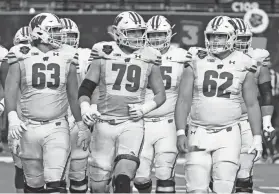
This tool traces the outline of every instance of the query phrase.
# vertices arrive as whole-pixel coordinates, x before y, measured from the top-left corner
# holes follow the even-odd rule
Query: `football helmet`
[[[66,34],[62,32],[63,26],[59,18],[55,15],[51,13],[42,13],[38,14],[32,18],[29,24],[29,31],[32,41],[36,40],[40,40],[41,42],[46,44],[50,44],[52,47],[57,48],[61,46]]]
[[[228,50],[232,50],[234,49],[234,45],[236,38],[236,30],[237,28],[235,24],[230,17],[224,16],[216,16],[209,22],[204,33],[205,35],[205,45],[209,53],[218,54],[224,52]],[[211,38],[209,38],[213,35],[218,35],[220,36],[225,35],[226,37],[226,41],[218,41],[218,39],[211,40]]]
[[[145,36],[146,24],[142,17],[137,13],[132,11],[128,11],[120,13],[117,17],[116,17],[112,26],[113,30],[112,34],[114,38],[114,39],[119,45],[123,45],[135,50],[136,50],[143,47],[145,43]],[[136,34],[136,33],[140,32],[140,34]],[[135,34],[130,34],[134,32]],[[134,35],[134,37],[130,36]]]
[[[231,20],[233,20],[237,27],[237,38],[235,44],[235,49],[240,51],[247,52],[249,47],[251,47],[252,42],[252,38],[253,34],[252,34],[250,26],[242,19],[238,18],[234,18]]]
[[[62,18],[60,19],[64,27],[62,31],[66,33],[65,44],[67,44],[74,47],[74,48],[78,48],[79,44],[80,36],[80,32],[76,23],[72,20],[68,18]]]
[[[28,26],[23,26],[25,27],[21,27],[16,33],[13,40],[13,44],[16,45],[20,44],[22,42],[26,42],[26,41],[30,42],[31,40],[30,38]]]
[[[169,47],[170,46],[171,38],[176,34],[172,34],[172,30],[174,26],[172,26],[167,18],[161,15],[157,15],[150,18],[147,23],[146,36],[146,41],[147,45],[159,50],[162,50]],[[152,36],[152,33],[163,33],[166,35],[158,36]]]

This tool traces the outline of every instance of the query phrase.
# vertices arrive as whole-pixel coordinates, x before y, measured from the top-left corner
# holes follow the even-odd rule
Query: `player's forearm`
[[[163,91],[159,91],[154,97],[153,99],[156,103],[157,107],[156,108],[160,107],[166,100],[166,95],[164,89]]]
[[[184,99],[178,99],[176,103],[175,112],[175,120],[176,128],[177,130],[184,129],[186,129],[185,128],[187,124],[187,118],[189,114],[191,107],[191,101]]]
[[[268,105],[266,106],[261,106],[261,111],[262,117],[267,116],[272,116],[273,115],[274,107],[273,105]]]
[[[12,85],[8,83],[8,81],[7,79],[5,90],[5,106],[8,114],[11,111],[16,111],[17,109],[17,90],[19,90],[19,88],[14,86],[10,86]]]
[[[78,98],[68,97],[68,100],[72,114],[75,119],[76,123],[77,122],[82,120],[81,114],[81,111],[78,100],[76,99]]]
[[[256,102],[252,104],[251,104],[248,106],[247,107],[248,118],[251,128],[252,132],[254,136],[257,135],[261,135],[262,129],[262,121],[260,108],[258,103]]]

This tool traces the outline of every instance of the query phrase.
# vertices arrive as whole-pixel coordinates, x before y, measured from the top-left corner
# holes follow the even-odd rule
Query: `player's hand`
[[[82,119],[85,124],[89,126],[91,126],[95,124],[97,120],[101,115],[101,113],[97,111],[97,106],[96,104],[92,104],[91,106],[87,103],[89,105],[83,106],[81,104],[81,109]]]
[[[136,121],[140,120],[143,116],[144,115],[140,104],[128,104],[129,110],[129,115],[131,120]]]
[[[80,147],[82,146],[84,151],[86,151],[90,143],[91,137],[91,133],[88,127],[83,121],[79,121],[78,123],[77,121],[77,125],[79,129],[77,142],[77,146]]]
[[[1,102],[0,104],[0,117],[3,113],[5,108],[3,104]]]
[[[272,126],[271,121],[271,116],[269,115],[265,116],[263,118],[263,133],[264,137],[267,142],[271,141],[275,136],[276,134],[275,135],[275,130]]]
[[[17,113],[14,111],[12,111],[8,113],[9,130],[9,135],[14,139],[18,139],[22,137],[21,134],[22,133],[25,131],[27,131],[27,127],[25,125],[18,117]]]
[[[68,116],[69,129],[72,130],[74,128],[75,124],[75,119],[73,115],[72,114],[69,118]]]
[[[177,138],[177,148],[180,153],[186,153],[188,152],[187,145],[187,139],[186,135],[179,135]]]
[[[255,135],[253,138],[253,142],[248,152],[248,154],[255,153],[256,153],[256,155],[254,159],[254,162],[258,161],[262,156],[262,150],[263,152],[262,143],[262,139],[261,135]]]
[[[20,150],[19,151],[20,147],[20,139],[16,139],[12,138],[10,134],[8,136],[8,146],[12,153],[16,155],[18,155]]]

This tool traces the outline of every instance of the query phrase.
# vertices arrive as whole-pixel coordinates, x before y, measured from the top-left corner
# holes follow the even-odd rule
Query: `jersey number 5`
[[[42,63],[34,63],[32,67],[32,87],[36,88],[37,89],[43,89],[46,87],[52,89],[56,89],[59,87],[60,83],[60,68],[58,64],[52,63],[46,65]],[[46,75],[44,72],[38,72],[41,71],[53,71],[53,73],[49,75],[52,80],[45,81],[47,80]]]
[[[219,74],[218,73],[218,72],[211,70],[207,70],[204,75],[203,88],[203,92],[204,96],[209,97],[217,96],[218,97],[226,98],[230,98],[231,93],[224,91],[228,88],[233,84],[233,74],[232,74],[228,72],[223,72]],[[226,79],[226,80],[223,84],[218,87],[217,86],[217,82],[211,78],[218,79]]]
[[[125,85],[125,89],[130,92],[135,92],[139,89],[140,85],[141,69],[139,66],[135,65],[131,65],[127,66],[128,65],[124,64],[113,63],[112,66],[112,71],[119,71],[112,89],[115,90],[121,90],[121,84],[127,68],[127,75],[126,80],[134,84],[127,84]]]

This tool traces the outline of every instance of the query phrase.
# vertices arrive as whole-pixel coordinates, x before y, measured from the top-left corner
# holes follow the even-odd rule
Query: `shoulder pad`
[[[254,73],[257,71],[257,61],[252,58],[252,57],[248,55],[243,53],[244,52],[238,52],[243,56],[238,57],[241,59],[241,62],[237,64],[239,64],[243,67],[242,68],[240,67],[238,68],[249,71],[251,72]],[[243,66],[244,64],[244,68]]]
[[[90,58],[94,59],[98,59],[103,58],[107,55],[110,55],[114,49],[114,47],[113,42],[101,42],[94,44],[91,51]]]
[[[168,55],[166,56],[171,57],[171,60],[169,61],[172,61],[180,63],[184,63],[188,61],[185,57],[187,57],[187,53],[188,53],[185,49],[179,48],[173,48],[171,52],[172,53],[167,53],[164,55]]]
[[[79,62],[78,59],[79,61],[79,54],[77,49],[71,46],[64,44],[59,50],[59,52],[62,52],[64,57],[69,60],[68,62],[76,66],[78,66]]]
[[[10,65],[11,65],[28,57],[29,57],[29,53],[31,49],[32,48],[30,44],[20,44],[13,46],[10,50],[6,57],[7,57],[7,60]]]
[[[7,58],[6,57],[8,53],[8,50],[5,48],[1,46],[0,47],[0,62],[2,62],[6,60]]]

